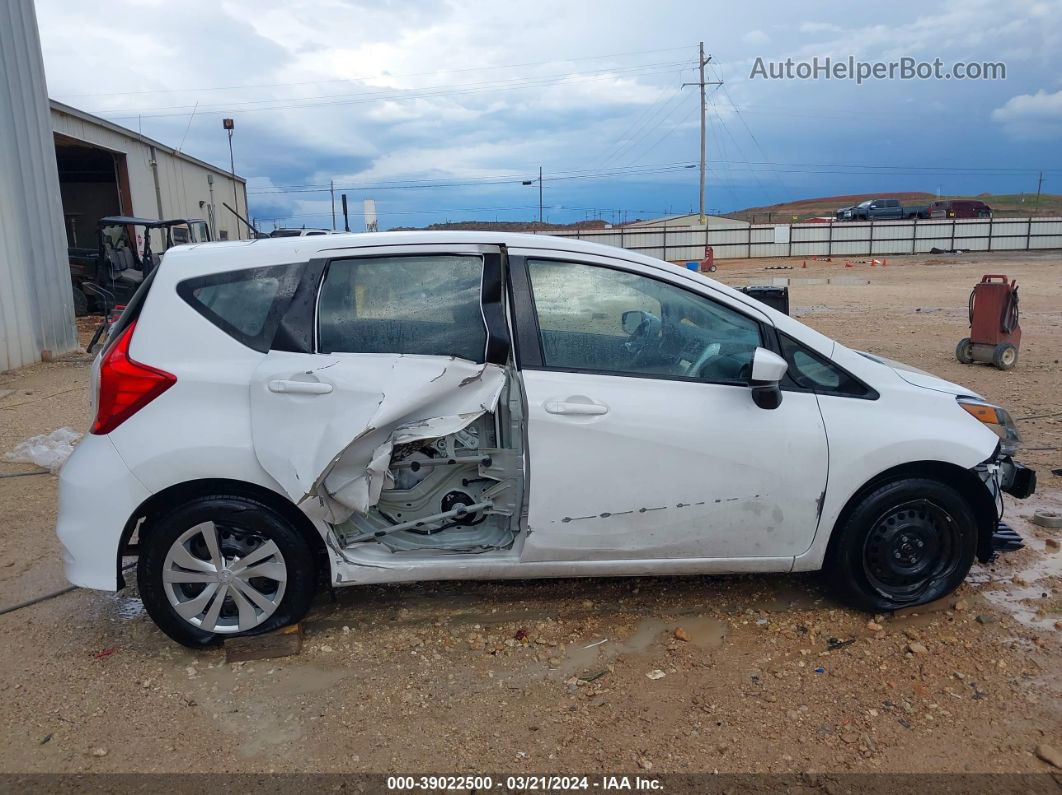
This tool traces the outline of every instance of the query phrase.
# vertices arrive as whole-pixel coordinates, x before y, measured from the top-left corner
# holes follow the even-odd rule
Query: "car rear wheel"
[[[201,647],[230,637],[265,633],[300,620],[310,606],[316,583],[314,559],[306,539],[283,515],[259,501],[238,495],[222,495],[193,499],[141,530],[138,582],[141,597],[150,616],[166,635],[186,646]]]
[[[841,600],[854,607],[869,611],[887,611],[924,604],[946,596],[962,583],[972,565],[977,545],[977,523],[966,501],[956,490],[941,482],[919,478],[904,478],[879,486],[861,498],[832,538],[824,568],[828,582]]]

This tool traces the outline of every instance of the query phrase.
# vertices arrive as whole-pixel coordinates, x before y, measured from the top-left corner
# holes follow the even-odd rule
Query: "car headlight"
[[[1022,440],[1017,427],[1009,413],[1001,407],[982,401],[971,398],[958,397],[958,404],[969,414],[992,430],[1001,440],[1001,452],[1005,455],[1013,455],[1018,449]]]

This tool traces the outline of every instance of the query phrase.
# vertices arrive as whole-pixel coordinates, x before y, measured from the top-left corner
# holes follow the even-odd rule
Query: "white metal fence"
[[[558,232],[551,231],[546,234],[611,245],[673,262],[702,259],[706,242],[712,246],[716,258],[732,258],[891,255],[929,253],[933,249],[983,251],[1062,249],[1062,217],[1043,218],[1013,218],[839,222],[701,228],[656,226]]]

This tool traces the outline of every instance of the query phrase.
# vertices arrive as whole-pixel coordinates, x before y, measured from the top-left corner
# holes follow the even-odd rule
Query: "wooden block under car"
[[[303,635],[301,624],[294,624],[271,633],[255,636],[235,638],[225,641],[224,646],[226,663],[267,659],[296,655],[300,653]]]

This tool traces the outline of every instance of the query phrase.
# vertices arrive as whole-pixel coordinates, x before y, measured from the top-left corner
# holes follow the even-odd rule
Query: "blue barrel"
[[[699,261],[688,261],[686,264],[686,268],[693,271],[698,271],[700,265]]]

